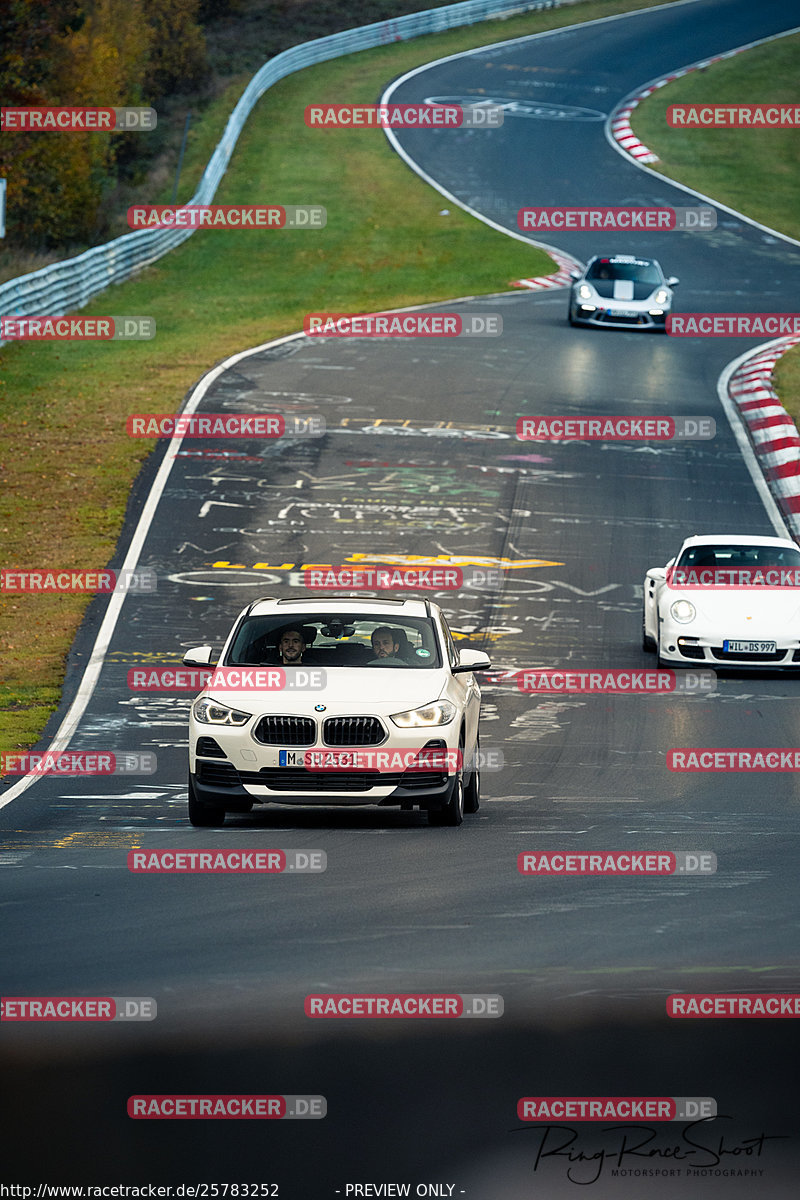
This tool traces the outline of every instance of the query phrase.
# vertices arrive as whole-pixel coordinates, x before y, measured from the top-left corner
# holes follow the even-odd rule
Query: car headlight
[[[578,289],[578,297],[583,300],[588,300],[592,298],[594,293],[591,287],[584,283]]]
[[[661,305],[667,304],[669,299],[669,294],[666,288],[659,288],[656,292],[653,298],[654,303]]]
[[[396,714],[391,716],[391,720],[400,728],[430,727],[447,724],[452,721],[456,713],[456,706],[448,701],[437,701],[422,707]]]
[[[208,698],[201,698],[194,702],[192,710],[194,716],[198,721],[215,725],[244,726],[253,714],[234,709]]]
[[[674,601],[670,608],[670,613],[675,621],[683,624],[692,622],[695,618],[696,614],[695,606],[689,601],[685,599],[679,599]]]

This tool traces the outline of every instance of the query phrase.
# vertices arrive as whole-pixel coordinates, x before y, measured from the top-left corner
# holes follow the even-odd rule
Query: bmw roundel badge
[[[315,705],[315,711],[319,712],[323,712],[326,711],[326,706],[322,704],[319,704]]]

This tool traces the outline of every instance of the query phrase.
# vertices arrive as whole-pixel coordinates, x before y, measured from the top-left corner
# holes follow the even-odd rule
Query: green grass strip
[[[672,104],[749,103],[796,103],[800,73],[800,34],[777,39],[690,74],[664,86],[640,104],[633,113],[632,124],[636,136],[660,158],[652,168],[794,239],[800,239],[800,129],[670,129],[666,123],[666,108]],[[782,403],[796,423],[800,418],[800,346],[784,355],[773,378]],[[723,247],[729,242],[726,233],[712,234]]]

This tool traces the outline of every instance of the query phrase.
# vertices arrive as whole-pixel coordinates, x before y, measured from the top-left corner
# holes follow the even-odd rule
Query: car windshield
[[[591,265],[586,274],[586,279],[594,281],[601,280],[625,280],[655,285],[662,281],[661,275],[655,264],[646,260],[630,260],[600,259]]]
[[[800,566],[800,548],[763,545],[729,545],[717,544],[695,545],[684,550],[676,564],[677,568],[698,567],[730,568],[795,567]]]
[[[245,617],[236,633],[226,660],[226,665],[294,665],[333,667],[386,667],[422,670],[440,668],[441,660],[432,619],[357,611],[328,613],[318,610],[293,613],[284,613]]]

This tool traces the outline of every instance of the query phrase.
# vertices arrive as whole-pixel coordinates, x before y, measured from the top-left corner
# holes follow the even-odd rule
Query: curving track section
[[[12,994],[154,995],[160,1006],[156,1023],[59,1040],[53,1030],[6,1027],[9,1136],[54,1117],[53,1087],[77,1088],[81,1100],[43,1147],[40,1166],[57,1179],[129,1177],[142,1156],[161,1182],[272,1174],[285,1181],[281,1196],[335,1196],[351,1180],[446,1180],[475,1200],[574,1194],[562,1160],[536,1160],[537,1134],[512,1134],[521,1095],[717,1095],[730,1148],[760,1133],[782,1138],[799,1132],[784,1105],[794,1086],[792,1022],[669,1023],[662,1013],[668,991],[793,990],[800,982],[792,933],[800,917],[795,881],[799,787],[791,773],[772,777],[758,795],[746,776],[675,776],[665,769],[670,746],[791,745],[796,735],[796,682],[768,674],[723,678],[713,697],[524,697],[501,674],[520,666],[648,666],[639,644],[640,581],[647,567],[666,561],[686,532],[723,528],[766,534],[774,529],[716,395],[719,372],[747,346],[569,329],[564,292],[496,295],[440,308],[502,314],[503,338],[428,342],[286,340],[237,357],[204,391],[201,409],[325,416],[327,436],[287,444],[184,442],[177,450],[152,520],[142,527],[141,564],[159,572],[158,595],[126,598],[71,746],[156,752],[157,775],[76,785],[44,778],[1,809],[3,909],[10,922],[2,990]],[[216,845],[325,848],[330,866],[321,878],[135,878],[125,868],[128,849],[200,845],[184,820],[187,696],[129,691],[131,666],[177,663],[187,646],[222,639],[237,608],[257,594],[299,595],[298,564],[347,561],[352,556],[478,556],[505,562],[504,587],[441,597],[457,635],[492,652],[499,682],[485,684],[484,748],[503,750],[503,770],[484,775],[485,804],[458,831],[429,829],[416,813],[271,808],[200,836]],[[403,135],[401,148],[458,200],[508,228],[523,203],[681,204],[673,189],[621,161],[603,138],[602,116],[640,81],[795,23],[783,4],[699,1],[461,55],[399,83],[394,100],[487,94],[600,112],[600,120],[511,119],[494,135]],[[727,216],[712,235],[665,235],[657,257],[681,279],[681,307],[790,309],[800,275],[800,252]],[[501,992],[505,1018],[440,1028],[309,1027],[301,1008],[308,990]],[[188,1123],[128,1123],[123,1102],[132,1092],[320,1092],[329,1098],[326,1121],[250,1131],[233,1121],[208,1140]],[[526,880],[516,873],[516,853],[528,849],[714,849],[721,869],[708,879]],[[552,414],[714,415],[716,439],[679,445],[518,443],[513,432],[517,415]],[[790,1141],[763,1146],[761,1195],[789,1196],[797,1160]],[[67,700],[78,692],[102,610],[98,603],[74,648]],[[752,1196],[753,1178],[709,1177],[701,1194]],[[653,1179],[647,1195],[687,1195],[686,1179]],[[596,249],[587,235],[571,234],[561,248],[581,259]],[[606,1169],[598,1195],[634,1194]],[[652,252],[652,244],[632,237],[613,250]],[[27,1183],[30,1162],[12,1168]]]

